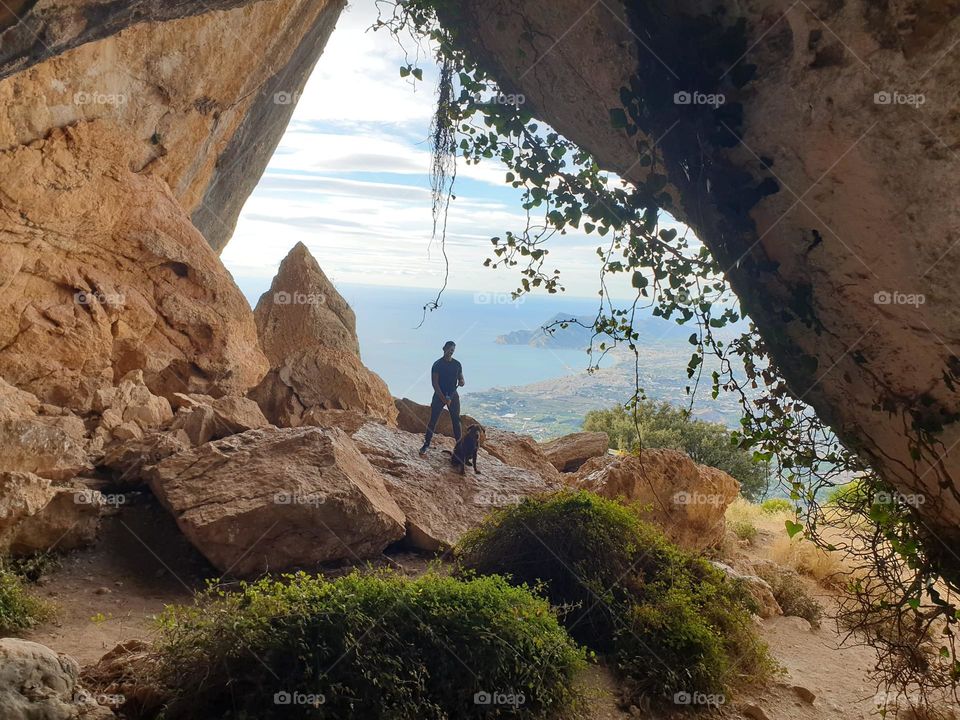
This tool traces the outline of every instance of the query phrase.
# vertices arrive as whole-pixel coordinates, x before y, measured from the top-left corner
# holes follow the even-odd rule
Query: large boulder
[[[339,293],[304,244],[298,242],[282,261],[268,291],[261,296],[254,311],[261,345],[272,366],[280,365],[285,358],[303,348],[321,344],[326,347],[337,348],[360,355],[355,314],[347,302]]]
[[[68,480],[91,469],[84,442],[67,429],[45,417],[26,417],[18,419],[0,421],[0,471],[15,471],[33,473],[52,480]]]
[[[532,436],[519,434],[493,427],[485,427],[485,436],[484,449],[493,456],[506,465],[530,470],[537,473],[547,481],[556,482],[560,481],[560,473],[543,451],[542,447]]]
[[[385,488],[380,475],[360,453],[347,435],[338,429],[298,428],[252,430],[173,455],[146,470],[149,485],[160,502],[171,512],[187,538],[223,573],[244,576],[299,567],[313,567],[320,563],[376,557],[387,545],[403,537],[405,517]]]
[[[604,456],[591,459],[570,479],[574,485],[611,499],[618,499],[643,506],[645,517],[664,530],[668,537],[684,548],[697,551],[719,545],[725,534],[725,509],[738,495],[739,483],[725,472],[695,463],[683,452],[665,449],[645,449],[641,455]]]
[[[93,542],[96,538],[100,520],[105,504],[103,496],[79,483],[74,485],[54,485],[50,480],[31,473],[0,471],[0,553],[24,555],[55,550],[70,550]]]
[[[578,432],[559,437],[553,440],[541,443],[541,451],[556,469],[562,472],[574,472],[589,459],[607,454],[610,440],[605,432]]]
[[[426,430],[431,416],[431,406],[421,404],[407,398],[395,398],[394,402],[398,412],[397,421],[397,427],[407,432],[423,434]],[[449,437],[454,437],[452,422],[448,411],[444,410],[439,417],[435,433]],[[462,429],[478,422],[472,416],[463,414],[460,417]]]
[[[272,423],[286,427],[294,427],[308,423],[304,418],[311,410],[347,410],[382,419],[391,424],[396,424],[397,411],[386,385],[381,378],[363,365],[360,356],[353,311],[324,274],[303,243],[298,243],[283,260],[269,290],[261,296],[256,308],[255,317],[261,345],[271,362],[271,371],[250,394]]]
[[[104,720],[115,717],[110,709],[97,703],[79,684],[79,664],[68,655],[56,652],[41,644],[15,638],[1,638],[0,643],[0,717],[4,720]]]
[[[529,470],[505,465],[484,450],[480,451],[478,459],[480,475],[468,468],[463,476],[451,465],[448,452],[453,446],[453,440],[439,436],[427,456],[421,458],[418,453],[423,437],[381,424],[367,423],[352,435],[359,449],[382,474],[387,489],[407,517],[407,540],[412,546],[429,551],[438,551],[453,546],[465,532],[474,527],[493,509],[519,503],[526,497],[558,489],[558,485]]]
[[[245,397],[225,396],[220,398],[198,395],[190,395],[177,394],[176,400],[181,405],[176,417],[170,427],[172,431],[182,430],[194,446],[249,430],[268,427],[270,423],[264,416],[258,404],[253,400]]]

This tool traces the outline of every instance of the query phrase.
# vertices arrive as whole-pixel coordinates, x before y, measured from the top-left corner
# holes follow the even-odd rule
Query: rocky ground
[[[84,665],[91,665],[119,643],[135,639],[150,641],[153,637],[153,620],[166,604],[189,602],[192,592],[203,587],[206,580],[219,578],[219,573],[177,533],[175,524],[154,499],[138,493],[116,514],[104,520],[101,537],[95,546],[70,553],[41,580],[37,590],[59,606],[57,618],[25,635],[29,639],[68,653]],[[861,646],[840,647],[841,638],[832,622],[826,618],[818,629],[797,617],[773,617],[757,621],[759,631],[787,673],[775,682],[733,699],[719,711],[723,717],[780,720],[846,719],[863,720],[874,716],[876,689],[867,676],[873,661],[872,651]],[[593,666],[580,678],[591,700],[591,720],[655,717],[649,711],[619,707],[616,680],[607,667]],[[390,549],[377,563],[393,566],[412,576],[423,573],[434,558],[431,554]],[[737,554],[753,559],[767,558],[778,529],[773,521],[761,530],[756,545],[742,547]],[[831,592],[809,580],[808,589],[828,608],[834,603]],[[336,575],[353,566],[326,567],[327,574]]]

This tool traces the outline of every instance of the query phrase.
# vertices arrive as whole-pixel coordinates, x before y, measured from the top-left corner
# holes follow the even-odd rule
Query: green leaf
[[[803,530],[803,525],[788,519],[785,523],[786,530],[789,537],[792,538]]]
[[[411,70],[410,66],[405,66],[400,68],[400,77],[406,77],[410,75],[411,74]]]
[[[635,271],[632,276],[631,284],[634,288],[639,289],[643,289],[648,285],[649,281],[643,273],[639,271]]]

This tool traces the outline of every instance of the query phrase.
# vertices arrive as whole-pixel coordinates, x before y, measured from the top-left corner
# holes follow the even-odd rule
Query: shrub
[[[794,505],[791,501],[784,498],[771,498],[766,500],[761,504],[761,508],[764,513],[771,515],[783,513],[794,513],[795,509]]]
[[[729,527],[738,539],[747,541],[751,543],[757,538],[758,531],[755,525],[749,521],[745,520],[735,520],[729,523]]]
[[[48,603],[31,595],[18,575],[0,564],[0,635],[14,634],[30,628],[52,616],[54,608]]]
[[[630,412],[620,405],[611,409],[590,411],[585,418],[582,429],[589,431],[602,431],[608,433],[611,448],[632,452],[639,443],[646,448],[664,448],[681,450],[689,455],[694,461],[723,470],[740,482],[743,495],[750,499],[758,499],[767,491],[771,477],[769,462],[756,460],[752,452],[739,448],[733,441],[730,431],[723,424],[691,419],[686,410],[664,403],[646,401],[637,406],[637,424]],[[637,433],[637,425],[641,428],[639,439]]]
[[[448,719],[513,714],[531,718],[560,717],[578,706],[572,678],[584,666],[584,653],[574,645],[543,600],[496,577],[466,581],[429,574],[413,581],[387,572],[366,575],[356,572],[329,582],[301,573],[242,585],[235,593],[212,587],[199,595],[193,606],[167,608],[160,620],[158,680],[175,692],[167,717],[320,718]],[[486,692],[514,696],[504,705],[477,705],[475,696]],[[322,696],[314,705],[281,704],[283,693]]]
[[[503,574],[516,583],[540,583],[571,635],[593,649],[610,655],[624,676],[630,694],[665,702],[678,692],[715,692],[732,684],[728,672],[735,661],[740,671],[762,678],[773,668],[764,645],[754,634],[750,614],[752,602],[743,587],[730,581],[707,562],[672,545],[659,530],[641,520],[635,509],[585,492],[564,491],[492,513],[480,526],[466,535],[456,547],[458,573]]]

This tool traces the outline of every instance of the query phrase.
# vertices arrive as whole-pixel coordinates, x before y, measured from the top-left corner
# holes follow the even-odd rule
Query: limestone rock
[[[745,574],[739,572],[727,564],[711,560],[711,564],[732,579],[743,583],[756,603],[759,609],[758,615],[762,618],[767,618],[782,615],[783,613],[775,597],[771,585],[758,576]]]
[[[81,485],[58,486],[32,473],[0,471],[0,551],[20,555],[57,550],[68,550],[88,544],[95,540],[104,503],[102,495]]]
[[[0,643],[0,716],[6,720],[104,720],[115,717],[112,711],[89,698],[79,684],[79,665],[74,659],[64,653],[56,653],[44,645],[16,638],[1,638]]]
[[[171,426],[171,430],[182,430],[194,446],[249,430],[265,428],[270,425],[255,401],[244,397],[227,396],[217,399],[195,395],[191,406],[181,407]]]
[[[386,424],[385,420],[349,410],[326,410],[318,408],[311,408],[302,415],[302,424],[326,428],[340,428],[350,436],[366,423],[371,422],[382,424]]]
[[[23,257],[20,268],[0,294],[0,372],[9,382],[47,402],[81,411],[114,405],[119,400],[96,396],[126,394],[113,388],[116,377],[140,385],[127,373],[142,369],[145,386],[156,396],[178,391],[241,394],[258,382],[268,367],[257,345],[255,328],[249,306],[220,261],[184,213],[161,178],[130,169],[137,142],[103,120],[54,130],[44,139],[0,151],[0,176],[15,213],[0,213],[0,255],[15,246]],[[148,407],[148,414],[110,415],[106,418],[113,428],[129,421],[142,428],[160,408]],[[24,226],[13,217],[30,219]],[[49,187],[59,188],[54,192],[37,191]]]
[[[168,431],[154,431],[145,434],[141,437],[115,442],[106,448],[98,464],[99,468],[109,472],[114,483],[123,487],[139,485],[142,481],[144,470],[169,456],[179,453],[195,445],[184,430],[172,429]]]
[[[423,435],[427,428],[431,413],[431,406],[421,404],[407,398],[394,400],[398,412],[397,425],[400,429],[409,432]],[[440,414],[435,433],[449,437],[454,437],[452,425],[449,413],[445,410]],[[461,416],[461,425],[463,429],[478,422],[473,417],[465,414]]]
[[[724,512],[740,490],[737,481],[724,472],[697,464],[681,451],[661,449],[646,449],[640,457],[633,455],[598,457],[586,464],[572,479],[575,485],[611,499],[621,499],[650,507],[646,514],[649,520],[660,526],[673,541],[685,548],[697,551],[718,545],[722,541],[725,529]]]
[[[32,394],[21,390],[9,384],[0,377],[0,421],[20,419],[26,417],[35,417],[40,406],[39,400]]]
[[[485,433],[486,437],[484,447],[486,451],[506,465],[530,470],[537,473],[546,480],[552,482],[560,482],[560,473],[545,455],[540,444],[532,437],[490,427],[485,427]]]
[[[268,291],[260,297],[254,313],[261,345],[272,367],[280,366],[286,358],[304,348],[318,345],[343,350],[361,356],[356,330],[356,320],[354,312],[327,277],[304,244],[297,242],[281,263]]]
[[[609,446],[609,439],[606,433],[600,432],[579,432],[566,435],[541,444],[541,448],[544,454],[557,470],[564,472],[571,472],[575,471],[590,458],[606,454]]]
[[[141,370],[133,370],[125,376],[117,386],[100,388],[94,396],[92,409],[102,415],[96,433],[97,437],[105,443],[114,437],[123,440],[138,439],[142,437],[144,431],[159,428],[169,423],[173,416],[169,401],[155,394],[147,387]]]
[[[960,564],[950,550],[960,546],[960,453],[943,453],[960,442],[960,390],[957,354],[960,322],[956,297],[958,208],[953,187],[960,120],[960,63],[943,61],[956,42],[960,21],[955,5],[942,3],[822,2],[798,12],[776,13],[771,3],[722,0],[651,0],[647,2],[553,3],[543,0],[467,0],[441,12],[441,21],[454,23],[467,52],[492,71],[504,90],[524,97],[525,109],[591,154],[598,164],[642,188],[650,180],[664,189],[660,201],[711,250],[791,389],[902,494],[921,497],[915,509],[929,533],[929,545],[950,578],[960,579]],[[713,52],[722,73],[707,87],[691,85],[707,77],[675,72],[694,53],[703,60]],[[610,123],[610,110],[624,108],[620,93],[625,86],[643,100],[636,124]],[[698,95],[719,100],[711,106],[689,100]],[[731,49],[729,61],[720,59],[721,47]],[[643,163],[645,146],[654,157]]]
[[[295,427],[305,424],[304,415],[311,410],[350,410],[396,424],[397,411],[386,385],[380,377],[365,367],[360,358],[353,312],[329,281],[304,245],[298,243],[283,261],[269,291],[260,298],[255,315],[261,345],[271,362],[271,370],[259,385],[249,393],[272,423],[284,427]]]
[[[84,443],[69,432],[57,426],[56,419],[37,417],[0,421],[0,471],[12,471],[32,473],[53,480],[68,480],[91,469]]]
[[[248,396],[256,401],[269,421],[281,427],[295,427],[306,424],[305,416],[311,410],[348,410],[375,417],[393,425],[396,421],[397,411],[387,387],[381,378],[363,365],[358,356],[348,351],[321,346],[301,350],[287,357],[279,367],[271,370],[259,385],[250,392]]]
[[[373,557],[404,534],[404,515],[387,492],[379,473],[364,459],[348,436],[338,429],[299,428],[251,430],[174,455],[149,468],[146,474],[155,496],[171,512],[187,538],[221,571],[240,577],[339,560],[355,560]]]
[[[519,503],[528,496],[558,489],[559,484],[550,482],[534,472],[505,465],[484,450],[479,451],[479,476],[469,467],[462,476],[451,466],[448,454],[441,451],[452,449],[454,441],[439,435],[426,457],[421,458],[418,453],[423,437],[381,424],[367,423],[352,435],[359,449],[382,474],[388,491],[406,515],[407,525],[407,541],[415,547],[429,551],[437,551],[451,546],[468,530],[477,525],[484,516],[493,509]]]

